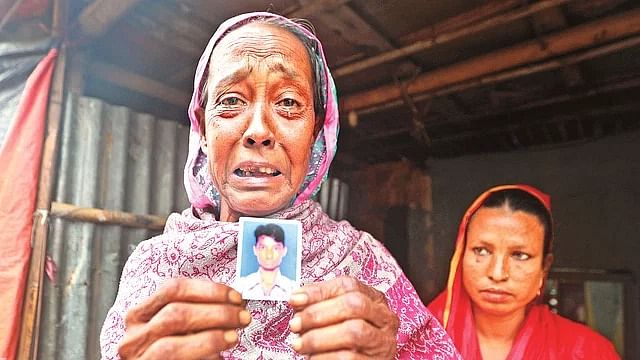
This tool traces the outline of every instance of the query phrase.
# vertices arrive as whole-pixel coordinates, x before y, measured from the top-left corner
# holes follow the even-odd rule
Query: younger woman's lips
[[[486,289],[480,291],[481,296],[487,301],[492,302],[499,303],[504,302],[508,300],[512,297],[511,293],[503,290],[497,289]]]

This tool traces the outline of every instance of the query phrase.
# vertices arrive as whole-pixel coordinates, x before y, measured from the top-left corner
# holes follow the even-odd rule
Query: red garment
[[[546,305],[532,304],[528,310],[524,323],[515,339],[507,360],[534,359],[552,360],[557,359],[590,359],[597,360],[620,359],[613,346],[608,340],[588,327],[552,313]],[[428,309],[440,320],[464,359],[469,360],[481,360],[482,357],[477,337],[470,298],[462,284],[462,258],[465,246],[465,235],[470,219],[491,193],[503,190],[514,189],[522,190],[536,197],[551,212],[550,197],[537,189],[526,185],[504,185],[490,189],[478,197],[465,213],[459,228],[455,249],[451,261],[447,287],[429,304]]]

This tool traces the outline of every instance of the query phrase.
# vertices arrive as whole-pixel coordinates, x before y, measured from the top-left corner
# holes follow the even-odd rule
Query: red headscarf
[[[603,337],[587,327],[564,318],[551,312],[546,305],[532,304],[527,313],[524,324],[517,335],[507,359],[563,359],[568,358],[591,359],[620,359],[611,343]],[[451,260],[447,286],[428,307],[441,322],[449,334],[463,357],[467,360],[482,360],[473,314],[471,300],[462,283],[462,259],[465,249],[467,228],[472,217],[492,193],[505,190],[521,190],[537,198],[551,214],[551,201],[548,195],[530,185],[502,185],[487,190],[474,201],[463,216],[458,232],[454,253]],[[548,249],[552,250],[552,243]]]

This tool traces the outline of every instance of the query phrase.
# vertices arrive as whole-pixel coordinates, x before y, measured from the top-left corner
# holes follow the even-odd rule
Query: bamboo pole
[[[496,51],[456,64],[419,75],[405,88],[408,94],[413,95],[431,91],[503,70],[548,59],[584,48],[601,44],[640,33],[640,8],[628,12],[583,25],[575,27],[560,33],[554,34],[505,49]],[[395,84],[387,84],[374,89],[347,96],[342,103],[341,110],[346,113],[364,109],[396,100],[402,97],[401,89]]]
[[[64,93],[67,52],[63,45],[59,50],[52,80],[48,107],[46,136],[44,142],[36,205],[37,209],[34,218],[32,237],[32,250],[23,306],[20,340],[17,355],[19,359],[37,359],[40,314],[47,243],[48,229],[48,210],[50,206],[52,196],[58,146],[58,137],[63,114],[65,96]],[[68,0],[55,0],[53,5],[52,28],[52,38],[61,39],[66,28],[68,12]]]
[[[163,230],[166,220],[164,217],[152,215],[140,214],[136,214],[120,211],[109,210],[93,208],[85,208],[70,204],[58,202],[52,202],[50,216],[57,217],[73,221],[89,222],[93,223],[109,225],[120,225],[130,227],[151,229],[152,230]]]
[[[412,44],[359,61],[336,69],[333,73],[336,78],[342,77],[375,66],[409,56],[437,45],[441,44],[491,28],[517,20],[544,10],[566,3],[571,0],[544,0],[532,4],[471,25],[435,35],[428,39],[420,40]]]

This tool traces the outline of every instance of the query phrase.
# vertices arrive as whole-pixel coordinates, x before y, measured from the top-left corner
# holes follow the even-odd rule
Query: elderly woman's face
[[[463,257],[463,284],[472,301],[476,312],[481,311],[493,315],[512,315],[518,312],[524,313],[526,307],[536,296],[543,283],[545,272],[542,259],[543,251],[544,227],[536,216],[522,211],[513,211],[504,207],[499,208],[480,208],[473,216],[467,230],[465,253]]]
[[[221,209],[220,220],[225,221],[236,221],[240,215],[264,216],[282,209],[287,206],[297,193],[305,177],[314,137],[314,112],[311,65],[304,45],[291,33],[275,26],[262,23],[253,23],[241,27],[226,35],[217,45],[212,54],[209,70],[207,104],[201,126],[205,131],[203,135],[203,149],[209,157],[210,170],[214,184],[221,194]]]

